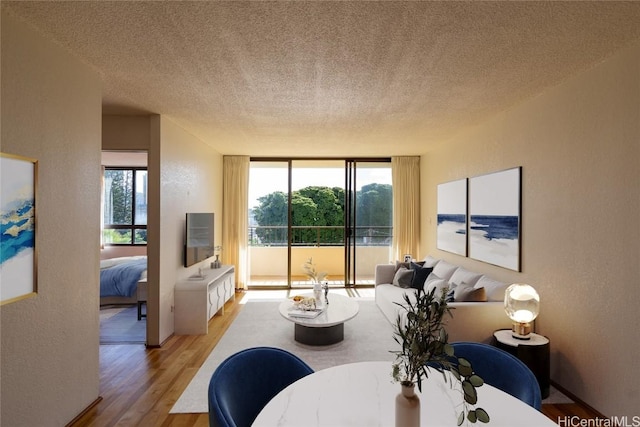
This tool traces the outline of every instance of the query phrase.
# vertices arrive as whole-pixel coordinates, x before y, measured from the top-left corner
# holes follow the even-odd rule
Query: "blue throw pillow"
[[[423,263],[417,263],[411,262],[410,266],[414,273],[411,284],[411,288],[419,289],[423,289],[426,279],[433,269],[433,267],[423,267]]]

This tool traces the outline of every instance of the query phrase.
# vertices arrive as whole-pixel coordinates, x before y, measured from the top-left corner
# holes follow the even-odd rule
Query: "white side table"
[[[550,386],[550,342],[548,338],[538,334],[532,333],[529,340],[513,338],[511,329],[498,330],[494,332],[494,336],[493,345],[513,355],[523,362],[534,374],[540,386],[541,394],[543,399],[549,396]]]

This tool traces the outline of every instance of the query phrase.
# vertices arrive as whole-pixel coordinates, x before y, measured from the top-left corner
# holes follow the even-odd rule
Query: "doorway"
[[[145,344],[147,335],[146,308],[147,284],[146,280],[147,262],[147,210],[148,194],[147,171],[148,157],[147,152],[135,151],[102,151],[102,188],[100,274],[101,278],[100,291],[100,344]],[[129,282],[118,282],[115,278],[129,278],[133,279]]]

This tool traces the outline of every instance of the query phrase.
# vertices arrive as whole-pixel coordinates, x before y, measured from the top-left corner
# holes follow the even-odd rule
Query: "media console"
[[[218,269],[203,269],[203,279],[189,278],[176,283],[174,297],[175,304],[174,323],[175,335],[199,335],[208,333],[208,321],[219,312],[224,315],[224,304],[231,299],[235,299],[235,270],[233,265],[223,265]]]

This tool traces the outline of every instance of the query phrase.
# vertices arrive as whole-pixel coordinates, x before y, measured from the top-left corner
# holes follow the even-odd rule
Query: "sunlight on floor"
[[[244,304],[250,300],[254,301],[258,300],[263,301],[272,301],[283,300],[301,294],[311,294],[311,289],[291,289],[289,290],[251,290],[245,291],[239,303]],[[368,288],[359,288],[355,289],[351,288],[331,288],[329,292],[336,294],[354,298],[367,299],[374,299],[375,295],[375,289],[367,287]]]

